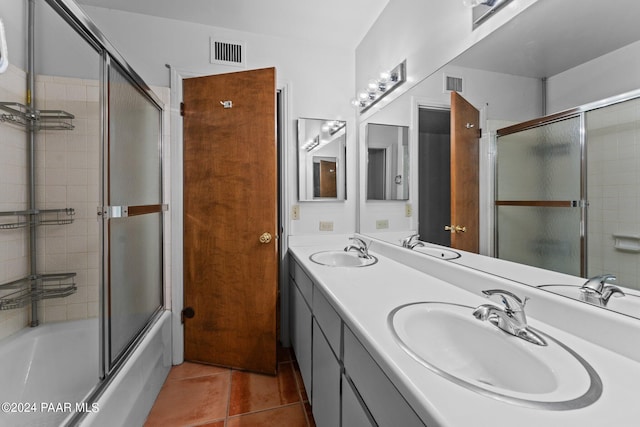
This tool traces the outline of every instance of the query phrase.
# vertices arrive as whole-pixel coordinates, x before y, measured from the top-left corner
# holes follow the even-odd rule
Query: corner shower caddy
[[[37,301],[46,299],[66,297],[76,292],[77,288],[74,280],[76,273],[64,273],[42,274],[37,273],[35,259],[36,254],[35,245],[35,230],[38,225],[63,225],[72,223],[75,212],[73,208],[51,209],[44,210],[31,208],[27,210],[0,212],[0,230],[9,230],[23,228],[28,228],[30,235],[31,274],[18,280],[0,284],[0,292],[4,292],[0,299],[0,310],[5,310],[23,307],[32,304],[32,313],[31,326],[37,326],[38,322],[37,313]],[[72,130],[74,127],[72,121],[75,115],[61,110],[37,110],[19,103],[11,102],[0,102],[0,122],[6,122],[27,127],[29,139],[33,146],[35,132],[41,130]],[[29,151],[29,160],[28,171],[30,178],[28,189],[31,207],[35,204],[34,155],[34,150],[32,146]]]

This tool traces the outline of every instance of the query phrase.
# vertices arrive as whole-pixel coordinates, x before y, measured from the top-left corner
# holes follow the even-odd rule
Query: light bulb
[[[469,7],[475,7],[481,4],[487,3],[485,2],[487,1],[479,0],[463,0],[462,2],[464,6]]]

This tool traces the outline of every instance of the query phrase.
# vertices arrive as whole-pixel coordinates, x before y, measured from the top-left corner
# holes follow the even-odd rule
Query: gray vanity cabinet
[[[313,326],[313,376],[311,405],[316,426],[321,427],[332,427],[340,425],[340,393],[341,367],[322,331],[314,319]]]
[[[345,324],[321,289],[315,285],[296,261],[291,257],[290,304],[290,321],[291,341],[301,372],[305,388],[310,399],[315,422],[318,427],[358,427],[381,426],[425,427],[423,423],[371,356]]]
[[[425,425],[405,400],[393,384],[350,330],[344,326],[344,349],[343,362],[346,375],[350,378],[361,398],[378,425],[383,426],[424,427]]]
[[[312,294],[312,282],[295,262],[294,266],[291,271],[289,291],[290,305],[290,337],[292,345],[305,388],[311,399],[312,373],[312,314],[310,310]]]
[[[371,427],[377,425],[371,420],[371,416],[360,401],[352,385],[347,378],[343,375],[342,380],[341,411],[342,427]]]

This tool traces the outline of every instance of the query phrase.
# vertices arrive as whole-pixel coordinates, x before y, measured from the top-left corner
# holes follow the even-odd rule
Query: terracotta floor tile
[[[218,420],[220,421],[211,422],[213,423],[200,424],[194,427],[225,427],[225,420]]]
[[[189,362],[184,362],[183,364],[172,367],[167,380],[178,380],[208,375],[212,375],[229,372],[228,368]]]
[[[230,377],[229,373],[215,375],[203,376],[166,382],[159,395],[146,422],[144,427],[159,426],[177,426],[196,425],[226,418]]]
[[[275,408],[274,409],[228,418],[227,427],[273,427],[277,426],[296,427],[307,427],[308,425],[305,417],[304,410],[301,403]]]
[[[300,401],[292,363],[288,362],[279,364],[277,376],[271,376],[239,371],[232,371],[231,378],[231,393],[229,409],[229,416],[242,414],[272,408]]]

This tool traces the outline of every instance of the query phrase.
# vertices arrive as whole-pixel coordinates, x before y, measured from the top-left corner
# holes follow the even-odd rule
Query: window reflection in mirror
[[[346,200],[346,122],[337,120],[300,118],[298,122],[298,185],[300,201],[340,200]]]
[[[405,126],[398,126],[368,123],[366,129],[367,161],[367,200],[409,200],[409,157],[408,142],[409,128]]]

